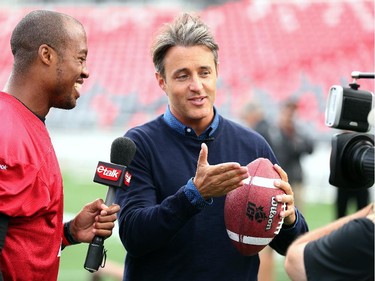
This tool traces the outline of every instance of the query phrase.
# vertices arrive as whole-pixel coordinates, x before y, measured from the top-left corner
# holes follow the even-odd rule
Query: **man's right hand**
[[[214,165],[209,165],[207,158],[208,156],[208,148],[206,144],[202,143],[201,149],[198,160],[196,174],[193,180],[194,183],[203,198],[206,199],[214,197],[218,197],[226,195],[229,192],[243,185],[243,180],[249,177],[248,171],[247,167],[243,167],[238,163],[234,162],[230,162]]]

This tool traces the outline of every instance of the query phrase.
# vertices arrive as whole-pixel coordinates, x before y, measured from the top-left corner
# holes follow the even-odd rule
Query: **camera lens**
[[[370,134],[346,133],[335,135],[332,141],[332,150],[330,164],[331,171],[329,181],[333,185],[344,188],[351,189],[370,188],[374,183],[374,136]]]
[[[355,180],[359,180],[360,184],[365,186],[373,184],[374,180],[374,149],[373,145],[369,140],[357,137],[353,141],[348,147],[347,154],[343,160],[343,164],[348,172],[348,176]]]

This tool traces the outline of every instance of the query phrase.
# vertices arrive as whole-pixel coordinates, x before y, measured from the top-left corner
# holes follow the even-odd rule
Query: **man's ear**
[[[165,92],[166,86],[165,87],[166,82],[162,75],[158,72],[155,72],[155,76],[157,81],[160,88]]]
[[[57,56],[57,54],[54,49],[46,44],[43,44],[39,46],[38,52],[38,56],[41,61],[45,64],[50,65]]]

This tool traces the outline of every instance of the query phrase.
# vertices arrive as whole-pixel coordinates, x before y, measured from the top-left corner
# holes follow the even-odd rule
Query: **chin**
[[[210,109],[212,108],[202,108],[204,109],[200,109],[193,113],[194,114],[196,118],[201,119],[210,117],[213,113],[214,112]]]
[[[76,98],[72,98],[72,99],[67,100],[62,104],[57,108],[59,108],[68,110],[72,109],[76,107],[77,101],[76,103],[77,99]]]

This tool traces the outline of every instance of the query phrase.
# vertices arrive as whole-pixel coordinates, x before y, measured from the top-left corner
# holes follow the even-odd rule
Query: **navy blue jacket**
[[[125,135],[133,140],[137,147],[137,152],[128,169],[132,176],[130,187],[117,191],[117,201],[121,208],[119,216],[120,237],[127,251],[124,275],[124,280],[131,281],[151,280],[164,281],[205,281],[209,280],[224,281],[256,281],[260,261],[258,255],[247,257],[238,253],[229,238],[225,227],[223,214],[225,197],[214,198],[212,204],[200,209],[189,201],[184,192],[187,182],[194,177],[202,140],[180,134],[166,124],[165,120],[161,116],[141,126],[129,130]],[[273,164],[277,162],[271,149],[263,137],[251,130],[219,116],[219,126],[206,142],[208,146],[208,164],[213,165],[225,162],[237,162],[244,166],[259,157],[269,158]],[[297,220],[294,226],[282,230],[270,244],[279,253],[284,254],[292,241],[300,234],[309,230],[302,215],[297,212]]]

